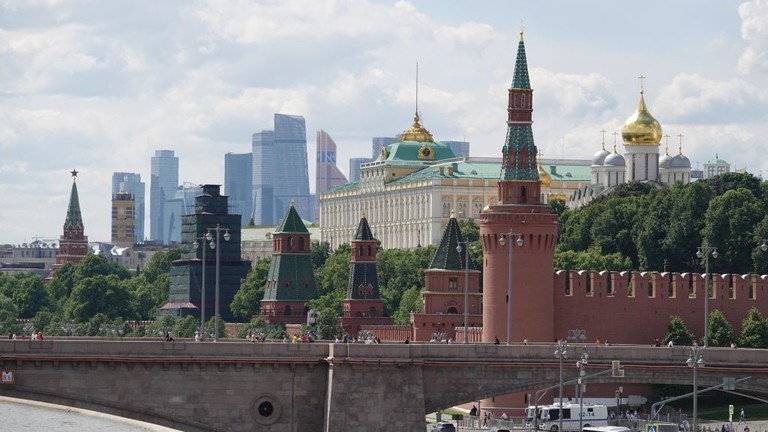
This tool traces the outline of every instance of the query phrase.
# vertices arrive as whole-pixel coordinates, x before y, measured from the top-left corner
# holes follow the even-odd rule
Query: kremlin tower
[[[54,272],[68,263],[78,263],[84,258],[88,251],[88,240],[84,233],[84,225],[82,220],[76,181],[78,170],[71,171],[73,181],[68,208],[63,230],[63,234],[60,238],[59,243],[59,252],[56,258],[56,262],[52,267],[52,272]]]
[[[558,226],[556,217],[542,198],[537,159],[537,149],[533,141],[532,122],[533,100],[528,73],[523,34],[521,30],[512,86],[508,92],[508,129],[505,143],[502,149],[502,162],[497,204],[487,206],[480,217],[479,223],[484,257],[483,329],[482,342],[494,342],[496,338],[503,342],[519,342],[524,339],[541,342],[551,342],[554,338],[568,335],[554,335],[553,260]]]

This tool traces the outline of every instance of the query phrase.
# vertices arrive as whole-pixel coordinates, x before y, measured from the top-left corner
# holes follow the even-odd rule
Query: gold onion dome
[[[626,144],[658,146],[662,136],[662,128],[658,121],[649,113],[644,100],[643,92],[641,90],[640,99],[636,110],[626,121],[622,129],[622,138]]]
[[[539,180],[542,185],[547,187],[551,185],[552,179],[549,173],[545,172],[547,171],[542,168],[541,162],[539,162],[538,165],[538,172]]]
[[[421,120],[417,111],[414,116],[414,120],[413,125],[402,133],[400,137],[401,141],[429,142],[434,142],[433,137],[430,132],[421,126],[419,120]]]

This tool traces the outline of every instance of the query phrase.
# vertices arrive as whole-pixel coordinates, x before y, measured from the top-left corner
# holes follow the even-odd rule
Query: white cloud
[[[755,88],[748,83],[740,79],[718,80],[709,79],[697,74],[678,74],[670,84],[662,88],[655,105],[657,114],[664,117],[667,121],[698,124],[717,124],[743,121],[763,117],[768,101],[768,94],[764,89]]]
[[[741,56],[738,65],[738,70],[743,73],[762,72],[768,71],[768,1],[764,0],[753,0],[741,4],[738,9],[739,15],[742,21],[741,30],[741,36],[748,44]]]

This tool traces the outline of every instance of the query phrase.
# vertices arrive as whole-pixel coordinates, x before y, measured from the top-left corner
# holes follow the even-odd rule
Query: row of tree
[[[708,346],[719,347],[726,347],[735,344],[740,347],[749,348],[768,348],[768,322],[757,308],[753,307],[741,323],[741,331],[738,335],[720,310],[714,310],[710,313],[708,329]],[[694,335],[688,330],[680,316],[671,316],[663,341],[664,345],[671,341],[677,345],[693,345]],[[704,346],[703,336],[700,342]]]
[[[728,173],[708,179],[700,180],[685,185],[678,183],[668,188],[636,182],[620,185],[613,191],[576,210],[561,209],[558,249],[555,268],[602,270],[627,270],[626,265],[635,270],[648,271],[704,272],[704,259],[696,255],[698,248],[704,245],[717,248],[719,255],[718,259],[710,259],[711,272],[740,274],[768,272],[768,254],[763,253],[758,247],[768,236],[768,185],[753,175],[746,173]],[[592,254],[595,258],[599,256],[615,256],[606,262],[590,264],[588,259],[579,263],[582,267],[571,267],[575,262],[559,259],[558,255],[569,252],[576,254]]]

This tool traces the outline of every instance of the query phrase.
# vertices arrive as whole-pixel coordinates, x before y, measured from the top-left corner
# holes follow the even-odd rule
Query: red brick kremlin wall
[[[554,282],[555,332],[552,339],[567,338],[571,329],[580,329],[586,331],[587,341],[592,342],[597,338],[618,344],[651,344],[655,338],[663,339],[671,315],[678,315],[697,340],[703,336],[705,314],[704,299],[704,275],[696,273],[607,272],[583,271],[557,271]],[[712,294],[708,301],[709,313],[716,309],[720,310],[732,326],[737,337],[741,330],[741,323],[751,308],[756,307],[765,315],[768,310],[768,275],[727,275],[711,274]],[[537,320],[536,312],[531,310],[518,319]]]

